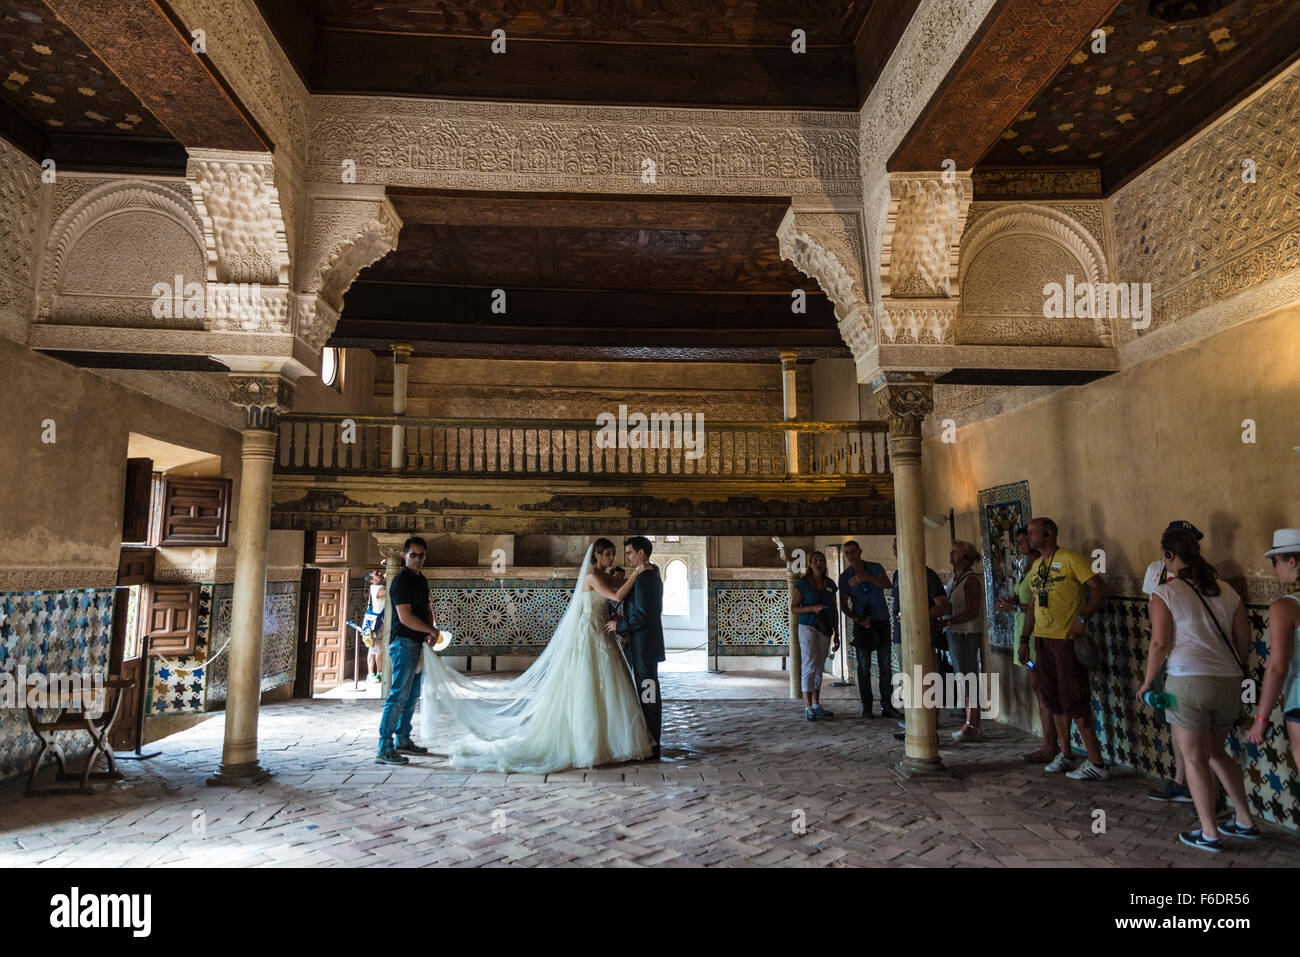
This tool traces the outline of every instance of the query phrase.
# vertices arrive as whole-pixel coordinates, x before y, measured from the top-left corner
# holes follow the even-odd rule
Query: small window
[[[339,384],[340,360],[339,350],[335,347],[325,347],[322,354],[321,380],[325,386],[338,389]]]
[[[666,616],[689,616],[689,592],[687,566],[681,559],[672,559],[666,568],[664,584],[662,614]]]

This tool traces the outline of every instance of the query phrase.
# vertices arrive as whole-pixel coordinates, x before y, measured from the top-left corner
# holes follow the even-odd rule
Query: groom
[[[611,621],[606,627],[626,636],[625,655],[632,669],[639,699],[650,735],[656,743],[652,752],[652,759],[659,759],[662,712],[658,674],[658,664],[666,659],[661,618],[663,585],[657,569],[651,566],[639,575],[624,602],[624,618],[616,622]],[[628,565],[637,569],[647,566],[653,545],[645,536],[637,535],[625,540],[625,558]]]

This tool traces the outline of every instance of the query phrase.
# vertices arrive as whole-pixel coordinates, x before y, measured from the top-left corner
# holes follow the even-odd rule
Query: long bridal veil
[[[426,643],[423,649],[423,667],[421,731],[425,741],[438,753],[446,753],[482,767],[499,766],[507,756],[502,749],[521,751],[511,745],[528,741],[530,733],[542,730],[535,726],[539,708],[556,697],[546,694],[574,656],[574,643],[579,641],[585,578],[591,569],[594,546],[589,546],[579,570],[575,590],[546,648],[522,674],[508,682],[476,680],[450,668]],[[527,747],[531,757],[536,748]]]

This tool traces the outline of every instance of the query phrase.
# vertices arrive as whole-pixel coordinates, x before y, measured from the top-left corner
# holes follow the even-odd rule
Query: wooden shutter
[[[144,587],[142,597],[142,634],[148,654],[173,657],[194,655],[196,651],[199,585],[155,583]]]
[[[229,520],[232,480],[224,478],[197,478],[167,477],[163,484],[161,531],[160,546],[226,546]]]
[[[138,585],[148,583],[153,577],[155,553],[153,549],[139,548],[123,548],[120,554],[117,585],[122,586]]]
[[[346,564],[348,560],[348,537],[346,532],[325,531],[307,532],[308,555],[306,561],[310,564]]]
[[[125,493],[122,529],[122,543],[146,543],[149,538],[150,507],[152,495],[152,461],[147,458],[131,458],[127,460]]]

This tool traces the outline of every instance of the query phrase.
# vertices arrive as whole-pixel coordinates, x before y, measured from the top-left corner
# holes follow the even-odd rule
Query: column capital
[[[292,407],[293,385],[285,376],[273,373],[231,373],[228,380],[229,388],[229,401],[244,412],[244,429],[273,431],[277,428],[279,415]]]
[[[783,370],[793,368],[799,355],[799,350],[795,349],[786,349],[779,352],[779,357]]]
[[[408,364],[410,356],[414,353],[414,346],[409,343],[393,343],[389,346],[393,354],[395,364]]]
[[[404,531],[402,532],[375,532],[371,533],[378,543],[381,556],[388,560],[396,560],[400,566],[403,560],[403,546],[407,538],[412,537],[413,532]]]
[[[919,461],[921,445],[921,428],[924,417],[934,410],[933,377],[913,372],[884,372],[873,385],[878,393],[883,391],[887,409],[888,443],[891,460],[896,462],[901,457],[914,457]]]

